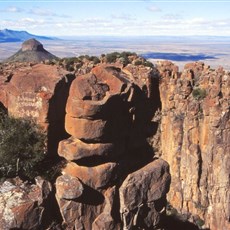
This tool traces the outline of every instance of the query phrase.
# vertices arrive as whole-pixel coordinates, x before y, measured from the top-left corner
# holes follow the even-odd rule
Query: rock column
[[[139,125],[135,124],[135,114],[138,114],[135,97],[144,94],[138,86],[131,82],[128,76],[118,68],[111,66],[97,66],[90,73],[83,76],[78,76],[72,83],[66,109],[67,113],[65,124],[66,130],[72,137],[60,142],[58,153],[69,161],[63,171],[63,175],[56,180],[56,196],[64,222],[68,229],[132,229],[133,226],[145,228],[155,227],[159,224],[161,215],[164,211],[166,195],[169,189],[170,177],[168,164],[164,161],[159,159],[153,159],[141,142],[136,141],[136,145],[132,144],[135,135],[131,135]]]

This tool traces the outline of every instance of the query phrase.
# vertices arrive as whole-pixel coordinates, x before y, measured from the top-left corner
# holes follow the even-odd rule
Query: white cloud
[[[18,13],[23,12],[23,9],[19,8],[20,7],[11,6],[10,7],[0,10],[0,12],[9,13]]]
[[[26,30],[38,34],[46,34],[54,36],[63,35],[120,35],[124,36],[133,35],[230,35],[230,20],[227,18],[220,20],[210,20],[200,17],[196,17],[188,19],[185,19],[180,15],[175,14],[165,15],[158,19],[146,20],[139,18],[130,22],[129,20],[122,19],[126,14],[119,14],[120,19],[113,20],[112,16],[107,18],[103,17],[90,17],[82,19],[74,20],[71,18],[64,20],[62,18],[54,17],[33,17],[32,15],[28,15],[28,17],[23,17],[16,21],[12,19],[1,21],[1,27],[19,30]]]
[[[152,12],[161,12],[162,10],[158,7],[155,5],[150,5],[152,6],[147,7],[147,11],[148,10]]]
[[[88,23],[92,24],[92,23],[96,25],[100,23],[107,23],[111,21],[112,20],[104,18],[98,17],[95,17],[91,18],[86,18],[83,20],[80,21],[83,23],[89,24]]]
[[[135,17],[129,14],[123,13],[119,14],[112,14],[111,17],[112,19],[125,20],[129,20],[130,21],[135,20]]]
[[[31,9],[27,12],[34,15],[45,16],[51,16],[54,14],[52,12],[46,9],[44,9],[36,7],[36,8]]]
[[[9,12],[15,13],[18,12],[22,12],[23,10],[21,8],[15,7],[10,7],[6,10]]]
[[[19,8],[20,7],[11,6],[9,7],[4,9],[0,9],[0,12],[7,13],[20,13],[33,15],[45,17],[55,17],[66,18],[70,18],[70,15],[63,14],[59,14],[55,13],[48,9],[37,7],[32,8],[27,10]]]
[[[42,19],[27,18],[23,18],[19,21],[26,24],[27,23],[44,24],[42,23],[46,22]]]
[[[30,32],[30,29],[33,28],[42,28],[46,24],[44,20],[42,19],[37,19],[39,20],[32,18],[26,17],[16,21],[10,19],[1,21],[1,26],[4,28],[9,28],[15,30],[26,30]]]
[[[183,19],[182,15],[174,13],[169,13],[171,14],[166,14],[162,16],[163,19],[170,20],[178,20]]]
[[[186,23],[194,25],[198,25],[205,24],[213,23],[215,21],[208,21],[203,18],[193,18],[189,20],[186,20]]]
[[[64,26],[64,24],[60,23],[56,23],[55,25],[60,28],[63,28]]]
[[[34,8],[33,8],[29,10],[28,11],[29,14],[40,16],[46,17],[47,16],[66,18],[71,17],[68,15],[62,14],[58,14],[53,12],[50,10],[44,8],[36,7]]]

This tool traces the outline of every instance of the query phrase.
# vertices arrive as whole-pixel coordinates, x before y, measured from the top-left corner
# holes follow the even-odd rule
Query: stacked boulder
[[[140,130],[139,124],[146,115],[145,110],[141,111],[147,104],[148,97],[142,89],[132,81],[129,75],[116,66],[98,65],[88,74],[76,77],[71,86],[66,108],[65,128],[71,137],[59,143],[58,154],[69,161],[63,171],[63,175],[56,179],[56,196],[66,229],[131,229],[135,226],[144,229],[156,227],[160,222],[160,218],[165,209],[166,201],[166,194],[169,189],[170,180],[169,167],[165,161],[153,158],[153,154],[148,148],[146,140],[148,131],[143,130],[137,135],[132,135]]]

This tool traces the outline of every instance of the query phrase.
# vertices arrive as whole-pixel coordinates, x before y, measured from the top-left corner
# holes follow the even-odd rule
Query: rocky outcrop
[[[136,73],[140,82],[136,81],[130,69],[121,69],[115,66],[107,65],[98,65],[88,74],[76,77],[71,86],[66,109],[65,127],[71,137],[60,142],[58,151],[59,155],[67,159],[68,163],[63,170],[63,175],[56,180],[56,198],[58,202],[64,223],[67,229],[103,229],[107,230],[111,229],[154,228],[159,225],[161,215],[165,213],[166,195],[169,189],[170,180],[169,167],[165,161],[153,158],[154,154],[146,140],[149,135],[149,128],[154,133],[155,126],[152,130],[149,126],[154,112],[151,106],[151,93],[153,81],[153,73],[146,71],[143,75]]]
[[[120,205],[120,211],[124,229],[132,229],[134,225],[144,229],[150,229],[156,226],[160,223],[161,214],[165,212],[166,198],[166,193],[169,188],[170,178],[168,173],[169,171],[169,165],[164,161],[160,159],[157,159],[138,170],[128,175],[124,181],[119,189]]]
[[[50,154],[56,154],[57,146],[58,142],[66,137],[66,133],[64,128],[65,108],[70,86],[74,76],[69,74],[60,67],[42,64],[32,65],[28,64],[12,65],[5,65],[0,78],[0,101],[8,111],[9,114],[21,118],[31,118],[33,119],[48,132],[48,146]]]
[[[166,160],[170,166],[172,178],[171,188],[168,197],[169,202],[177,209],[179,213],[186,215],[189,220],[204,228],[210,228],[211,230],[230,229],[230,192],[229,188],[230,184],[229,174],[230,164],[230,148],[229,144],[230,136],[229,110],[230,106],[230,73],[221,68],[214,70],[200,62],[187,64],[181,74],[178,71],[178,67],[169,62],[158,62],[158,68],[160,75],[160,93],[162,105],[161,136],[161,142],[162,158]]]
[[[67,72],[61,66],[26,63],[1,64],[0,69],[0,107],[7,109],[10,114],[19,117],[29,117],[35,119],[48,133],[48,150],[55,155],[58,146],[58,154],[68,161],[56,181],[56,198],[61,213],[64,229],[149,229],[158,227],[166,208],[166,194],[169,189],[170,180],[169,167],[165,160],[169,163],[172,176],[171,188],[167,197],[173,214],[177,208],[177,216],[190,221],[204,229],[216,230],[229,229],[230,210],[229,177],[229,143],[230,135],[229,128],[230,74],[221,68],[214,70],[200,62],[187,64],[181,73],[172,62],[164,61],[158,63],[157,68],[150,68],[142,65],[124,64],[100,64],[93,69],[94,64],[89,62],[77,71]],[[29,191],[22,196],[24,200],[10,207],[7,202],[11,202],[11,197],[0,198],[2,226],[6,225],[8,229],[15,228],[38,229],[38,225],[45,206],[38,201],[34,204]],[[3,190],[5,184],[1,184],[2,197],[12,190]],[[14,183],[7,181],[14,190],[21,191]],[[33,49],[35,45],[25,44],[24,49]],[[169,221],[163,228],[173,228],[173,224]],[[22,215],[14,216],[14,210],[19,210]],[[10,213],[11,220],[7,219],[8,212]],[[187,229],[185,226],[173,229]],[[38,44],[36,49],[40,49]]]
[[[6,62],[32,62],[39,63],[46,60],[53,60],[58,59],[56,56],[50,53],[46,50],[45,50],[43,46],[40,42],[33,38],[23,42],[22,47],[19,51],[10,57],[3,61]]]
[[[48,209],[46,205],[47,200],[52,190],[51,184],[49,182],[39,178],[36,179],[36,184],[31,185],[25,182],[24,183],[19,179],[18,178],[11,180],[7,180],[3,183],[0,184],[0,229],[4,230],[13,229],[40,229],[45,223],[46,216],[48,213],[43,210]]]

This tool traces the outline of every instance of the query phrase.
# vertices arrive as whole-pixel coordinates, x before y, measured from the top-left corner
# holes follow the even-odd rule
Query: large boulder
[[[75,199],[80,198],[84,191],[84,186],[80,180],[76,177],[73,177],[67,174],[68,175],[63,175],[57,178],[56,183],[57,195],[59,198],[68,199]]]
[[[97,165],[93,167],[80,166],[73,162],[69,162],[63,170],[63,173],[80,179],[82,181],[87,185],[93,188],[98,189],[106,187],[109,185],[113,184],[117,176],[117,172],[118,164],[116,163],[104,163],[106,164]]]
[[[121,218],[124,224],[123,229],[132,229],[133,226],[143,229],[147,229],[156,227],[159,223],[161,214],[165,211],[166,195],[169,190],[170,181],[169,166],[166,162],[160,159],[157,159],[138,170],[128,175],[124,181],[119,189],[120,199],[120,210]]]
[[[46,209],[45,203],[50,194],[52,190],[51,184],[47,181],[37,178],[36,183],[31,185],[17,178],[12,180],[7,180],[0,184],[0,229],[4,230],[13,229],[38,229],[45,224],[44,221],[46,219],[44,210]]]
[[[32,65],[27,64],[19,68],[15,67],[12,70],[10,78],[2,75],[0,79],[6,79],[4,82],[0,83],[0,87],[1,91],[0,96],[0,101],[8,111],[9,114],[15,117],[22,118],[30,118],[36,121],[48,134],[48,144],[49,152],[56,153],[58,142],[66,137],[66,133],[64,128],[65,108],[70,85],[74,77],[61,68],[54,66],[42,64]]]
[[[59,147],[58,149],[59,155],[70,161],[78,160],[90,157],[102,157],[106,158],[115,157],[124,154],[125,148],[125,142],[126,141],[122,140],[112,143],[88,143],[72,137],[69,138],[64,140],[59,143]]]

